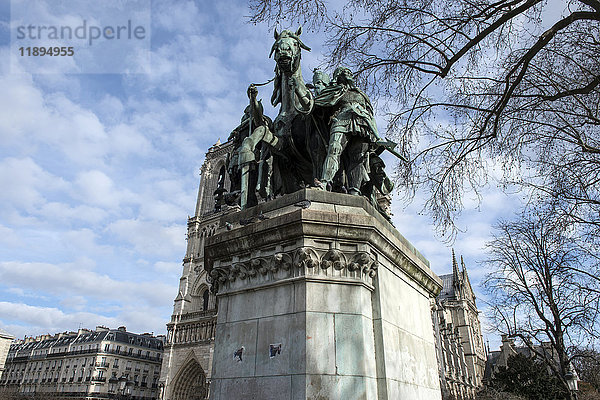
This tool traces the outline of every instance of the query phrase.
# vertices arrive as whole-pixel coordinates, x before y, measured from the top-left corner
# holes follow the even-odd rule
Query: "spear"
[[[241,209],[245,209],[247,204],[249,179],[250,165],[249,163],[245,163],[242,165],[241,180],[241,196],[240,203]],[[253,106],[253,100],[254,99],[250,98],[250,115],[248,129],[248,136],[249,138],[252,134]]]

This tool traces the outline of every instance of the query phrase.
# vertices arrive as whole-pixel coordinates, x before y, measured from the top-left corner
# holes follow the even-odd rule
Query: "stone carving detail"
[[[318,260],[318,256],[315,251],[309,248],[301,248],[296,251],[296,259],[295,266],[299,268],[316,268],[319,264]]]
[[[378,267],[378,261],[373,258],[369,253],[365,252],[357,252],[353,257],[351,261],[348,266],[348,271],[355,271],[360,270],[372,278],[376,275]]]
[[[229,276],[229,281],[233,281],[237,278],[241,279],[245,279],[248,277],[252,277],[256,276],[256,269],[251,265],[244,263],[237,263],[232,266],[230,270],[231,272]]]
[[[335,249],[331,249],[324,254],[321,260],[321,268],[325,270],[331,267],[337,270],[341,270],[346,266],[345,257],[341,251]]]
[[[225,284],[229,279],[229,268],[223,267],[214,267],[210,272],[209,276],[207,276],[207,281],[210,285],[212,293],[217,293],[221,285]]]
[[[293,261],[290,254],[282,253],[276,253],[273,257],[271,265],[271,272],[275,272],[280,269],[287,271],[291,269],[293,265]]]
[[[274,275],[282,272],[289,277],[300,276],[305,273],[309,275],[343,276],[356,279],[373,278],[377,275],[378,261],[369,252],[358,252],[347,254],[337,249],[331,249],[322,253],[310,247],[303,247],[289,252],[279,252],[267,257],[257,257],[247,261],[234,263],[230,266],[219,266],[212,269],[208,278],[212,291],[216,293],[221,287],[229,282],[234,282],[238,279],[242,281],[260,276]]]

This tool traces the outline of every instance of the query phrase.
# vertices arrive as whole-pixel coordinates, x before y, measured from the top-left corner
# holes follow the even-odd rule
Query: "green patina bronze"
[[[276,63],[271,103],[279,108],[279,113],[273,122],[263,114],[262,105],[257,101],[258,85],[251,85],[248,90],[250,104],[246,110],[240,126],[234,130],[231,137],[234,141],[234,149],[228,168],[232,183],[231,192],[239,195],[239,203],[243,209],[258,204],[256,193],[267,200],[308,187],[365,196],[385,217],[390,218],[377,204],[377,194],[388,195],[394,186],[386,175],[380,155],[385,149],[400,157],[394,150],[395,143],[380,139],[376,125],[373,107],[367,95],[354,84],[352,72],[348,68],[339,67],[334,71],[332,80],[326,72],[315,69],[311,84],[306,84],[301,73],[301,50],[311,51],[300,39],[302,31],[300,27],[296,32],[285,30],[280,33],[275,30],[275,42],[270,50]]]

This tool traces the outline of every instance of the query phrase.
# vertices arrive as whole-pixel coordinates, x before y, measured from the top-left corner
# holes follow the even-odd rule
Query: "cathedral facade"
[[[215,233],[222,212],[215,212],[215,192],[219,186],[228,185],[229,181],[226,171],[227,158],[234,143],[228,142],[223,144],[217,143],[208,150],[205,161],[201,169],[201,176],[195,212],[187,221],[187,248],[183,263],[183,270],[179,285],[179,290],[175,298],[171,320],[167,324],[167,336],[160,382],[162,389],[162,399],[175,400],[198,400],[207,398],[212,364],[217,308],[215,295],[209,290],[209,285],[204,267],[204,240]]]
[[[440,276],[443,283],[443,290],[436,299],[432,299],[432,318],[436,340],[436,346],[442,396],[444,400],[460,400],[475,399],[476,392],[482,387],[487,356],[482,335],[475,295],[471,286],[464,262],[461,256],[460,269],[453,250],[452,255],[452,273]]]

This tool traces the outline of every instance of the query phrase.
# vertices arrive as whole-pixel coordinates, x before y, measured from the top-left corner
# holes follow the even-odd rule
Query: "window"
[[[208,310],[209,302],[209,291],[207,288],[203,293],[202,298],[203,296],[203,309],[204,311]]]
[[[116,351],[119,352],[120,352],[121,346],[119,345],[116,346]]]
[[[113,367],[118,367],[118,362],[119,360],[115,358],[113,363]]]
[[[109,352],[110,350],[110,344],[105,344],[104,350],[105,352]]]

